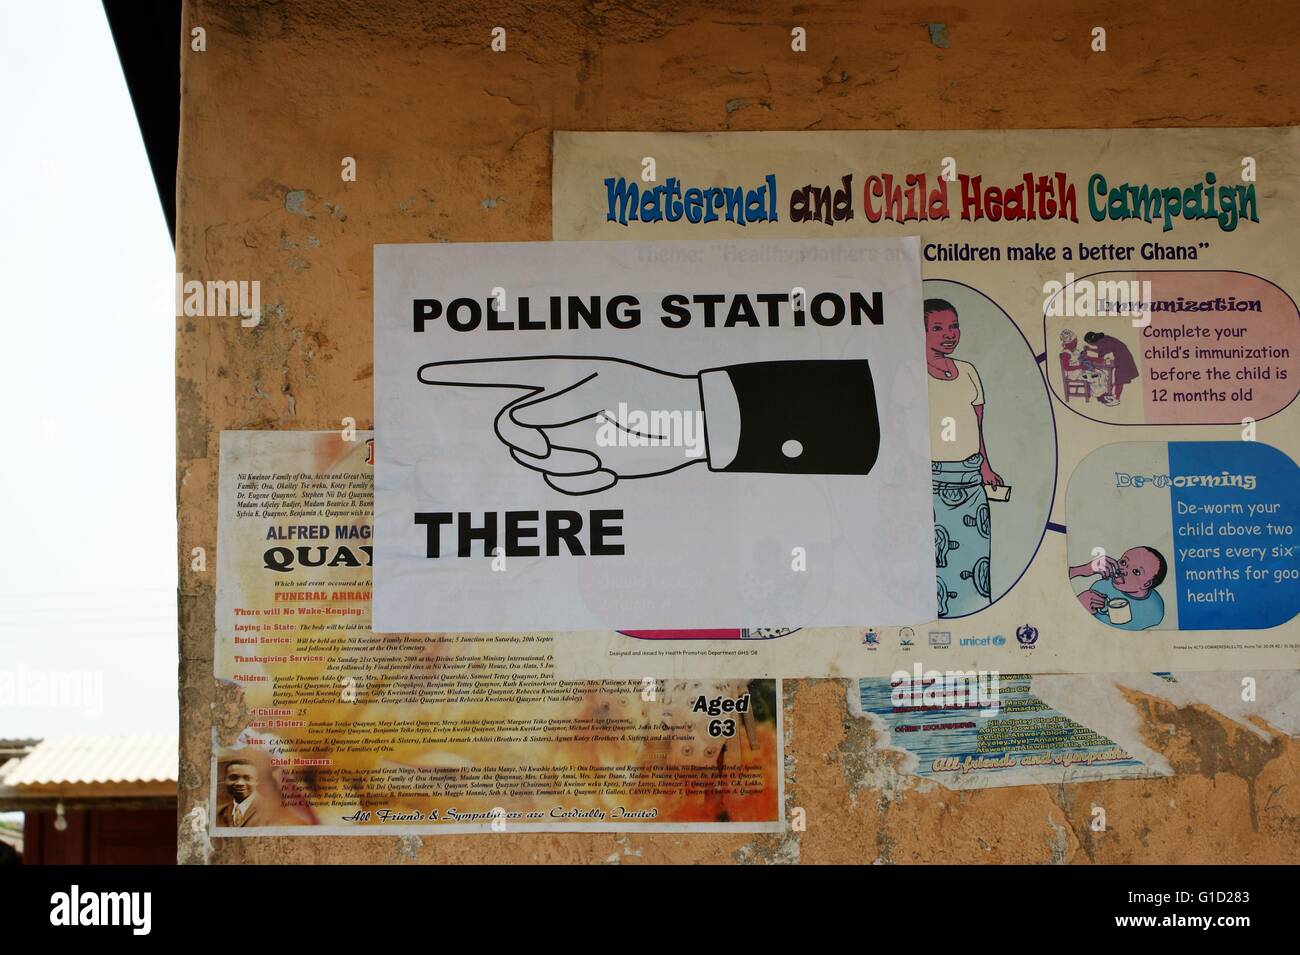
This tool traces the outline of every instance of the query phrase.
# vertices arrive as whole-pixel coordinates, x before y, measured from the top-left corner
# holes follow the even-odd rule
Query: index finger
[[[426,363],[418,368],[417,377],[420,382],[432,385],[458,385],[474,387],[514,387],[538,390],[547,388],[561,382],[566,384],[582,376],[582,367],[577,360],[564,356],[543,357],[472,359]]]

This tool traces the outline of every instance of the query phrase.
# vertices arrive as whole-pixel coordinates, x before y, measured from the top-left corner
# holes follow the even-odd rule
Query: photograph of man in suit
[[[272,812],[258,796],[258,771],[254,764],[246,759],[236,758],[227,764],[224,781],[225,788],[232,801],[218,809],[217,824],[221,827],[241,827],[265,825],[269,823]]]

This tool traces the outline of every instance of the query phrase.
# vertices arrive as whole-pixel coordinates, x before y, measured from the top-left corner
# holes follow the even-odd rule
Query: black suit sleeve
[[[880,439],[879,418],[868,360],[792,360],[741,364],[716,370],[725,371],[734,389],[739,410],[740,428],[736,456],[721,471],[803,474],[869,474],[878,456]]]

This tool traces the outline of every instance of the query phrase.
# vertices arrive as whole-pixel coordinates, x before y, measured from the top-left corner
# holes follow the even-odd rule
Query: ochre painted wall
[[[746,130],[1291,125],[1300,120],[1300,91],[1294,82],[1300,23],[1295,2],[1021,3],[998,0],[936,4],[717,2],[628,4],[481,0],[269,3],[250,0],[186,0],[176,269],[195,279],[260,279],[264,320],[252,330],[231,319],[177,319],[177,376],[182,722],[180,853],[181,861],[560,862],[1293,862],[1300,853],[1300,749],[1282,733],[1265,740],[1211,712],[1139,697],[1149,743],[1180,771],[1173,779],[997,789],[969,794],[917,790],[874,745],[871,729],[846,715],[843,681],[788,681],[787,805],[806,808],[808,831],[777,836],[604,834],[208,840],[192,825],[208,800],[211,721],[231,736],[242,726],[238,702],[211,676],[215,574],[190,571],[191,547],[215,548],[218,435],[222,429],[337,429],[345,415],[372,426],[371,247],[377,242],[546,240],[550,237],[550,147],[552,130]],[[1108,53],[1091,53],[1089,31],[1098,24],[1108,30]],[[1090,832],[1093,803],[1107,807],[1107,833]],[[489,52],[492,27],[508,30],[508,53]],[[807,29],[808,53],[790,52],[792,26]],[[357,157],[358,182],[340,181],[343,156]],[[206,53],[188,49],[194,26],[206,30]]]

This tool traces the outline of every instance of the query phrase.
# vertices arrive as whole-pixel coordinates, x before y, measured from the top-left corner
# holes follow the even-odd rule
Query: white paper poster
[[[862,240],[391,245],[375,247],[376,497],[374,626],[381,631],[471,631],[849,626],[868,619],[898,625],[935,617],[932,542],[913,530],[932,521],[919,258],[914,238]]]

